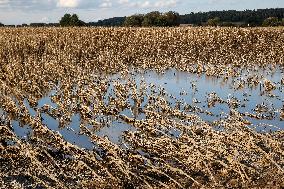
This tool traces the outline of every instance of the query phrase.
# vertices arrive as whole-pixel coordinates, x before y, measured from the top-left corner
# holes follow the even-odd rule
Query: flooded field
[[[226,120],[233,111],[239,112],[246,121],[247,127],[254,129],[259,132],[268,132],[284,130],[284,92],[283,94],[284,86],[281,82],[284,77],[283,69],[280,66],[269,72],[262,70],[252,72],[248,70],[240,76],[228,79],[214,77],[203,74],[194,74],[170,69],[160,73],[153,71],[143,71],[138,72],[134,70],[126,75],[117,74],[105,76],[105,80],[108,84],[107,93],[103,97],[105,106],[109,105],[111,99],[120,100],[116,98],[114,87],[118,82],[123,85],[135,87],[127,91],[127,95],[125,108],[120,110],[117,115],[124,115],[130,118],[140,120],[147,119],[144,111],[148,104],[152,95],[163,97],[170,107],[175,108],[180,111],[197,115],[203,120],[217,130],[222,130],[221,121]],[[43,123],[51,130],[59,132],[65,140],[82,148],[91,150],[96,146],[85,134],[81,132],[80,124],[85,124],[86,127],[93,128],[90,124],[81,119],[81,113],[75,111],[67,115],[68,121],[62,125],[60,121],[65,115],[59,118],[55,117],[49,112],[43,111],[40,115]],[[135,127],[114,116],[110,116],[101,113],[91,116],[102,125],[94,133],[99,136],[106,137],[112,142],[122,146],[122,136],[124,131],[136,131]],[[37,106],[33,107],[29,104],[28,100],[23,100],[25,105],[33,117],[39,116],[36,109],[53,108],[53,111],[58,111],[58,105],[52,100],[56,95],[60,95],[59,85],[37,102]],[[19,120],[13,120],[12,124],[14,131],[20,138],[27,139],[33,130],[27,125],[21,125]],[[275,88],[270,91],[266,91],[264,82],[268,79]],[[258,78],[259,84],[249,84],[247,78],[254,77]],[[140,91],[139,97],[142,102],[136,102],[132,95],[136,91]],[[181,133],[178,129],[173,128],[171,135],[176,137]],[[79,88],[75,86],[73,93],[78,93]],[[94,105],[93,101],[88,108],[92,109]],[[72,98],[66,100],[71,102]],[[5,115],[2,109],[1,114]]]
[[[273,187],[280,188],[284,186],[284,66],[283,28],[257,28],[251,29],[227,28],[86,28],[82,30],[75,28],[60,28],[16,29],[2,28],[0,32],[0,130],[0,184],[7,188],[185,188],[254,188]]]

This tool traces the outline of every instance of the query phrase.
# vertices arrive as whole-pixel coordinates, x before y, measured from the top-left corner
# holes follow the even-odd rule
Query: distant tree
[[[61,25],[58,23],[47,23],[46,26],[49,27],[59,27]]]
[[[142,26],[147,26],[145,27],[154,26],[159,26],[159,25],[161,22],[161,13],[158,11],[152,11],[154,12],[147,13],[144,17],[142,24]]]
[[[78,15],[77,14],[73,14],[70,18],[70,25],[73,26],[79,26],[80,25],[80,21]]]
[[[61,19],[59,22],[60,24],[60,26],[70,26],[71,14],[65,14]]]
[[[282,18],[281,25],[284,26],[284,18]]]
[[[80,18],[75,14],[71,15],[72,14],[65,14],[61,19],[59,23],[61,27],[62,25],[63,27],[74,26],[83,26],[87,25],[82,21],[78,19]]]
[[[206,22],[210,19],[217,17],[221,18],[220,19],[221,24],[224,23],[228,24],[232,23],[237,26],[241,26],[244,27],[249,25],[250,26],[260,26],[262,25],[264,20],[270,17],[283,18],[284,16],[284,8],[272,8],[270,9],[264,9],[250,10],[238,11],[234,10],[222,11],[215,11],[191,13],[190,14],[180,15],[180,23],[183,24],[201,25],[201,24]]]
[[[153,11],[153,12],[148,13],[145,15],[134,15],[127,17],[124,23],[125,26],[139,26],[150,27],[155,26],[159,27],[172,26],[178,26],[179,24],[179,14],[175,12],[171,11],[163,14],[157,11]]]
[[[4,27],[5,25],[1,23],[0,22],[0,27]]]
[[[21,26],[24,27],[28,27],[28,24],[23,23]]]
[[[117,26],[123,26],[125,22],[126,18],[127,17],[112,17],[114,18],[103,19],[105,20],[100,20],[96,22],[89,22],[88,25],[91,26],[106,26],[110,27]]]
[[[220,25],[220,18],[218,17],[216,17],[212,19],[208,19],[207,24],[209,26],[216,26]]]
[[[179,26],[180,22],[180,17],[179,13],[171,11],[170,11],[166,13],[162,16],[165,17],[166,22],[166,26]]]
[[[264,26],[277,26],[281,25],[281,23],[278,19],[277,17],[270,17],[266,19],[265,19],[262,24]]]
[[[142,23],[144,19],[144,16],[141,14],[135,14],[137,15],[133,15],[128,17],[127,16],[124,22],[125,27],[126,26],[137,27],[142,26]]]
[[[168,26],[168,22],[166,16],[163,14],[159,14],[161,15],[157,17],[155,23],[154,21],[154,25],[151,26],[156,26],[163,27]]]
[[[33,27],[43,27],[47,24],[43,23],[30,23],[30,26]]]
[[[283,23],[280,18],[284,18],[284,8],[274,8],[270,9],[245,10],[241,11],[232,10],[220,11],[198,12],[192,12],[188,14],[178,16],[178,24],[189,24],[195,26],[200,26],[208,24],[208,20],[213,25],[217,25],[213,18],[219,18],[220,23],[218,23],[218,26],[231,26],[246,27],[248,26],[252,27],[257,26],[262,26],[264,20],[270,17],[275,17],[279,19],[279,21]],[[166,13],[162,14],[156,11],[147,14],[143,17],[142,21],[144,26],[171,26],[175,25],[166,18],[170,16]],[[125,25],[136,26],[140,26],[140,20],[138,23],[136,19],[127,17],[127,22],[125,17],[118,17],[116,18],[112,18],[101,20],[97,22],[90,22],[89,25],[94,26],[121,26]]]

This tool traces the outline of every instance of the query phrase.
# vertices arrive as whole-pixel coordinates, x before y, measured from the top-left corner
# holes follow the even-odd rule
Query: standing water
[[[284,106],[283,83],[281,83],[283,77],[283,73],[279,68],[273,74],[263,71],[255,73],[243,73],[237,77],[233,77],[226,79],[223,77],[211,77],[201,74],[201,75],[178,71],[174,69],[169,69],[163,73],[158,73],[154,71],[133,72],[126,74],[117,74],[108,76],[106,80],[108,88],[104,98],[105,107],[110,107],[112,98],[115,102],[122,100],[115,92],[115,88],[119,85],[129,87],[127,93],[126,106],[118,112],[118,116],[110,115],[106,113],[101,113],[91,116],[92,121],[97,123],[101,126],[95,129],[96,136],[106,136],[110,141],[119,145],[123,144],[122,134],[126,131],[132,131],[137,130],[132,125],[125,122],[119,118],[120,114],[136,120],[142,120],[146,118],[144,110],[149,104],[151,96],[157,96],[162,95],[170,106],[184,112],[197,115],[204,121],[213,126],[215,122],[227,118],[234,110],[240,113],[250,128],[253,128],[260,132],[267,132],[284,129],[284,121],[283,117]],[[39,113],[38,109],[41,109],[46,106],[52,107],[53,111],[58,111],[58,104],[51,99],[61,91],[53,90],[47,95],[38,101],[37,106],[32,108],[27,100],[23,101],[32,117],[40,116],[43,124],[55,132],[59,132],[65,140],[82,148],[93,149],[96,144],[91,142],[90,138],[81,132],[81,126],[91,130],[95,128],[89,123],[83,120],[79,112],[73,112],[65,116],[64,114],[58,117],[54,116],[45,112]],[[15,133],[21,138],[27,138],[32,133],[32,129],[27,125],[21,125],[17,119],[13,119],[12,124]],[[141,104],[137,108],[137,101],[132,97],[139,93],[142,97]],[[274,87],[270,90],[265,88],[268,82]],[[257,78],[258,83],[253,85],[251,78]],[[62,126],[61,119],[67,118],[68,121]],[[179,130],[172,130],[173,135],[179,135]],[[88,107],[94,107],[96,102],[92,102]],[[1,115],[6,114],[0,110]]]

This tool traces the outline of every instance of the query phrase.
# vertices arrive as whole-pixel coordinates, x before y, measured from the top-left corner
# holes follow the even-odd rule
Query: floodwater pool
[[[107,137],[112,142],[119,145],[123,145],[123,132],[128,131],[134,131],[138,129],[120,119],[118,115],[123,115],[135,120],[142,120],[147,118],[143,110],[151,103],[153,96],[157,97],[161,96],[169,106],[185,113],[198,115],[202,120],[215,127],[217,122],[228,117],[233,111],[237,111],[246,121],[248,127],[253,128],[260,132],[268,132],[284,129],[284,121],[283,117],[284,107],[284,86],[282,82],[284,77],[282,69],[278,68],[273,71],[274,72],[261,70],[257,72],[248,70],[243,72],[236,77],[210,77],[203,74],[195,74],[169,69],[162,73],[158,73],[154,71],[132,71],[128,73],[109,75],[105,77],[104,82],[108,84],[102,100],[104,108],[114,106],[111,101],[124,103],[124,108],[118,109],[116,115],[110,115],[106,113],[90,113],[91,115],[87,121],[82,118],[82,114],[76,108],[72,109],[68,112],[61,112],[59,116],[54,116],[50,113],[41,111],[45,106],[51,107],[53,112],[59,109],[58,103],[54,102],[53,97],[59,93],[60,86],[53,90],[44,97],[39,100],[35,108],[30,105],[28,100],[24,100],[24,104],[33,118],[40,117],[41,123],[45,125],[50,129],[61,134],[65,140],[82,148],[92,149],[97,145],[81,130],[85,128],[89,129],[98,136]],[[30,126],[21,124],[21,122],[15,118],[11,122],[14,131],[21,139],[26,139],[32,134],[32,130]],[[126,98],[124,100],[114,91],[117,86],[125,87]],[[70,99],[70,107],[80,106],[80,101],[75,103]],[[171,133],[174,137],[179,135],[179,130],[172,129]],[[96,102],[94,101],[89,104],[89,109],[94,109]],[[101,125],[95,127],[90,124],[90,120]],[[273,88],[268,90],[266,87],[268,81]],[[79,88],[75,87],[73,91],[75,95]],[[5,116],[5,112],[1,110],[1,115]],[[133,97],[138,95],[138,99]]]

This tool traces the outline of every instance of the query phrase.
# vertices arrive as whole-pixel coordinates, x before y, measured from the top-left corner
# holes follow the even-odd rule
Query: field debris
[[[22,28],[18,29],[0,28],[0,185],[4,188],[263,188],[267,187],[284,188],[284,133],[283,126],[275,130],[271,127],[271,132],[263,132],[253,128],[252,121],[257,120],[276,120],[284,124],[284,104],[280,108],[268,103],[256,103],[253,110],[247,110],[249,94],[243,91],[242,98],[229,94],[225,98],[215,91],[205,94],[206,98],[203,102],[198,95],[192,96],[192,103],[188,103],[171,94],[164,87],[154,84],[147,84],[143,79],[138,83],[132,78],[149,70],[163,74],[172,69],[204,77],[216,78],[229,85],[236,91],[241,91],[245,88],[256,89],[265,97],[283,101],[284,29],[280,28],[181,28]],[[120,142],[113,142],[110,137],[97,135],[101,129],[109,127],[118,127],[122,124],[130,128],[122,132]],[[221,113],[216,120],[209,122],[203,119],[201,115],[214,116],[212,109],[219,105],[228,108],[229,114]],[[191,92],[184,90],[176,92],[184,99],[203,90],[197,86],[197,81],[192,81],[187,84],[191,88]],[[84,138],[92,148],[83,148],[68,140],[68,135]],[[280,69],[282,76],[276,83],[270,76]],[[23,138],[17,134],[17,129],[28,133]],[[73,127],[72,122],[78,123]],[[47,124],[47,120],[54,124]]]

